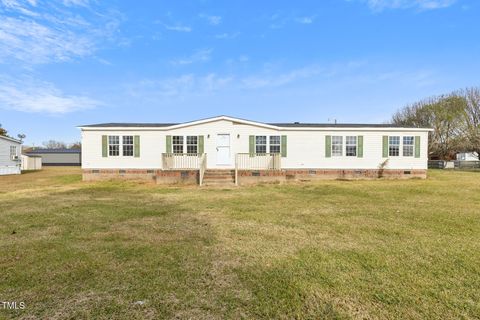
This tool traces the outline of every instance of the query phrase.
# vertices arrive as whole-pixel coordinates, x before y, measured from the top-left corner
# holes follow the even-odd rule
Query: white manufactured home
[[[189,182],[203,184],[231,183],[244,184],[265,181],[271,181],[352,178],[373,178],[382,177],[391,178],[426,177],[428,137],[429,128],[407,128],[384,124],[330,124],[308,123],[263,123],[226,116],[219,116],[185,123],[107,123],[80,126],[82,138],[82,167],[84,180],[93,180],[117,178],[154,180],[159,183]]]
[[[22,141],[4,136],[0,136],[0,175],[21,174],[21,157],[20,159]]]

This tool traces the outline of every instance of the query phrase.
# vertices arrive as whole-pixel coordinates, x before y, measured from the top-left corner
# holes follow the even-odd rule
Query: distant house
[[[456,160],[461,161],[477,161],[479,160],[479,156],[477,153],[473,152],[467,153],[468,152],[465,152],[461,153],[457,153],[456,158]]]
[[[20,156],[22,141],[12,138],[4,136],[0,136],[0,175],[17,174],[21,174],[21,161]]]
[[[24,153],[28,156],[41,156],[43,166],[81,166],[81,149],[35,149]]]
[[[387,124],[355,124],[287,123],[264,123],[225,116],[182,123],[109,123],[79,126],[82,132],[82,167],[84,180],[95,180],[116,178],[127,179],[142,179],[164,183],[180,182],[213,184],[224,182],[243,184],[266,181],[389,177],[393,178],[426,177],[427,165],[428,128],[401,127]]]

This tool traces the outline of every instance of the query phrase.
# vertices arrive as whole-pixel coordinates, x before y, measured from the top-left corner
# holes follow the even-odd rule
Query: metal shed
[[[41,156],[43,166],[81,166],[81,149],[35,149],[26,153],[27,156]]]

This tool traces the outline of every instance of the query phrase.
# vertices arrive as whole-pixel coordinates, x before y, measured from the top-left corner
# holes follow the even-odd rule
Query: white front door
[[[216,146],[217,154],[217,165],[229,165],[231,164],[230,159],[230,135],[228,134],[217,134],[217,148]]]

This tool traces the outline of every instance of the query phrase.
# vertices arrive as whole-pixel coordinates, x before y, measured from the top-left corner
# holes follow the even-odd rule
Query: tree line
[[[49,149],[81,149],[81,143],[80,141],[76,141],[72,143],[66,143],[62,141],[53,140],[49,140],[42,143],[43,147]],[[9,135],[8,136],[8,131],[0,125],[0,136],[4,136],[12,138],[14,138]],[[18,134],[17,136],[19,140],[21,140],[25,139],[26,135],[22,134]]]
[[[455,159],[456,153],[461,152],[475,152],[480,155],[480,87],[473,87],[443,95],[437,96],[422,100],[406,106],[398,111],[392,116],[391,123],[402,126],[423,127],[432,128],[433,132],[429,133],[429,156],[445,160]]]

